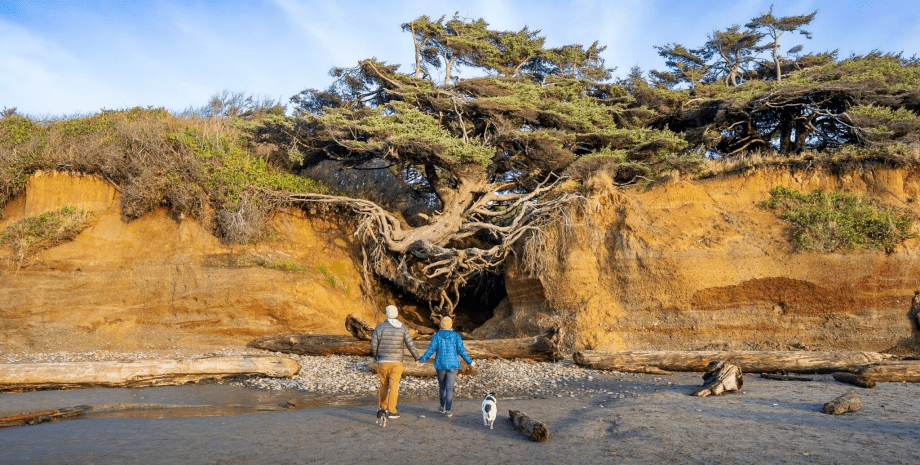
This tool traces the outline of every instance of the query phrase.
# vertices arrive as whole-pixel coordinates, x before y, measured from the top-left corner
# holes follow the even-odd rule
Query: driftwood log
[[[298,373],[300,368],[297,362],[288,358],[272,356],[222,356],[192,359],[142,360],[127,362],[72,362],[27,364],[23,363],[0,364],[0,391],[17,391],[54,388],[61,389],[99,387],[140,387],[184,384],[214,378],[252,374],[257,374],[273,377],[291,377]]]
[[[864,388],[873,388],[876,386],[875,382],[857,374],[845,372],[833,373],[833,378],[838,381]]]
[[[86,405],[78,406],[17,415],[5,417],[0,417],[0,427],[14,426],[31,425],[67,418],[78,416],[91,409],[93,407]]]
[[[531,419],[528,415],[521,411],[509,410],[510,419],[514,426],[523,433],[531,440],[537,442],[544,442],[548,440],[550,436],[549,430],[545,424]]]
[[[793,376],[782,374],[764,373],[760,375],[762,378],[781,381],[812,381],[812,378],[805,377]]]
[[[260,338],[250,342],[248,346],[277,352],[319,356],[330,355],[371,355],[369,341],[359,341],[350,336],[333,336],[302,334],[288,334]],[[554,359],[556,349],[551,334],[541,336],[525,338],[481,340],[468,340],[463,343],[469,355],[474,359],[510,359],[519,358],[545,361]],[[417,340],[413,343],[421,353],[427,349],[429,341]]]
[[[436,371],[432,363],[424,363],[419,366],[414,362],[403,363],[402,376],[423,377],[436,377]],[[478,370],[474,367],[472,367],[461,362],[461,368],[459,372],[460,375],[472,376],[478,374]],[[374,360],[366,364],[368,370],[375,373],[378,365]]]
[[[372,325],[359,318],[359,317],[353,314],[349,314],[346,318],[345,323],[345,327],[354,338],[359,340],[370,341],[374,328]]]
[[[703,377],[704,383],[701,389],[693,392],[692,395],[700,397],[705,397],[710,395],[717,396],[721,395],[726,392],[731,392],[740,390],[743,386],[744,381],[742,371],[738,366],[722,361],[714,361],[709,364]]]
[[[629,367],[653,367],[669,371],[697,372],[704,371],[709,362],[723,360],[739,367],[746,373],[774,373],[778,372],[811,373],[851,372],[862,366],[878,363],[892,356],[873,352],[764,351],[614,351],[610,352],[589,350],[575,353],[573,357],[577,364],[590,368],[623,371]]]
[[[876,364],[859,367],[852,376],[847,376],[843,373],[835,373],[834,378],[839,381],[863,387],[873,388],[877,382],[899,382],[920,383],[920,361],[914,360],[901,360],[899,361],[884,361]]]
[[[823,406],[823,413],[834,415],[837,415],[845,413],[858,411],[861,407],[861,402],[855,393],[850,392],[839,397],[828,403]]]

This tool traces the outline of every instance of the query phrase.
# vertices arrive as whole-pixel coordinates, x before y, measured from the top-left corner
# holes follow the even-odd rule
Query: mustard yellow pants
[[[384,362],[378,364],[376,372],[380,383],[378,404],[381,409],[385,408],[392,414],[397,413],[398,390],[401,376],[403,370],[402,363],[396,362]]]

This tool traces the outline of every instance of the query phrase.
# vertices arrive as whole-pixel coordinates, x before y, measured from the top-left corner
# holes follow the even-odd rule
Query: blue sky
[[[459,11],[461,16],[486,19],[494,28],[516,30],[526,26],[542,30],[549,46],[597,41],[609,47],[603,56],[620,77],[636,64],[645,70],[664,67],[652,46],[673,42],[699,47],[713,29],[721,29],[766,12],[773,2],[776,15],[802,14],[820,10],[810,28],[814,39],[788,34],[781,39],[784,50],[801,43],[807,52],[839,49],[841,56],[878,50],[920,55],[920,8],[916,0],[882,1],[811,0],[781,2],[747,0],[721,1],[585,0],[566,2],[527,0],[424,1],[408,0],[397,2],[344,0],[334,1],[288,0],[218,1],[172,0],[136,2],[126,1],[0,1],[0,107],[17,107],[20,112],[39,117],[95,112],[101,110],[153,106],[174,110],[203,105],[211,95],[224,90],[283,100],[308,87],[325,88],[331,82],[327,71],[334,66],[351,66],[361,59],[371,57],[398,64],[408,73],[413,58],[411,38],[399,25],[425,14],[436,18]]]

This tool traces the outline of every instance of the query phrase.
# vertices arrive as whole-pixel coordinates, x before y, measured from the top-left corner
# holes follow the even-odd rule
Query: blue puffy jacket
[[[468,364],[472,364],[472,358],[467,354],[461,336],[451,329],[441,329],[433,335],[432,339],[425,353],[418,361],[425,362],[432,354],[436,353],[434,364],[436,369],[441,370],[460,369],[460,364],[458,359],[458,355],[464,359]]]

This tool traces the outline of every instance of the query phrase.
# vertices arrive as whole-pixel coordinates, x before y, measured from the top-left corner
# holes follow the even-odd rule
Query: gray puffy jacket
[[[403,358],[403,347],[409,348],[408,349],[416,361],[419,356],[408,330],[405,325],[397,328],[385,320],[377,326],[372,335],[370,346],[372,354],[379,363],[386,362],[402,362]]]

